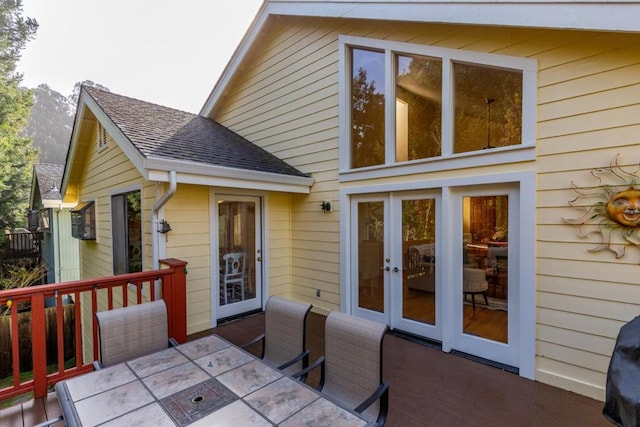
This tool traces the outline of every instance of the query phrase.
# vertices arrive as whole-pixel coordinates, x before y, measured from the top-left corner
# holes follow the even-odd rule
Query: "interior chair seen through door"
[[[472,307],[475,312],[475,295],[482,294],[486,305],[488,305],[487,295],[488,285],[486,278],[486,274],[485,270],[476,268],[464,268],[463,269],[463,295],[465,299],[467,295],[470,295],[472,299]]]
[[[241,300],[245,299],[244,291],[245,285],[245,252],[233,252],[222,255],[223,263],[222,281],[225,305],[228,304],[228,297],[230,292],[233,299],[234,297],[235,299],[236,291],[240,291]]]
[[[265,361],[288,374],[292,374],[308,367],[308,357],[309,353],[306,347],[306,319],[312,307],[311,304],[291,300],[276,296],[271,296],[265,305],[265,332],[242,346],[247,347],[262,341],[262,349],[260,357]]]
[[[321,377],[318,389],[321,393],[345,407],[350,408],[359,413],[372,424],[384,426],[388,411],[388,384],[382,381],[382,349],[383,339],[388,329],[387,325],[359,318],[336,311],[331,311],[327,317],[325,324],[325,344],[324,355],[314,362],[306,369],[294,374],[294,378],[306,375],[311,369],[321,366]]]
[[[99,369],[143,356],[177,345],[176,341],[168,336],[168,323],[166,303],[160,299],[153,301],[96,313],[99,337],[99,348],[100,362],[94,362],[94,368]]]

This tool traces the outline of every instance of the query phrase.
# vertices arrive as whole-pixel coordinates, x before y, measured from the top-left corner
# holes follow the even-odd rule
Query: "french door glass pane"
[[[255,298],[255,271],[254,254],[256,253],[255,202],[221,201],[219,205],[219,233],[220,275],[220,306]]]
[[[368,166],[385,164],[385,96],[384,92],[385,86],[385,56],[383,52],[359,49],[351,49],[352,59],[351,92],[351,130],[352,168],[358,168]]]
[[[400,162],[404,161],[441,156],[441,121],[442,99],[442,61],[438,59],[414,55],[396,55],[396,161]]]
[[[501,69],[483,66],[459,63],[453,63],[455,116],[454,121],[454,152],[459,153],[521,144],[522,114],[522,71]]]
[[[479,336],[490,340],[507,343],[508,337],[508,196],[463,197],[463,284],[462,288],[463,316],[463,333]]]
[[[384,312],[384,272],[383,268],[384,244],[384,201],[358,203],[358,307],[373,310],[379,312]]]
[[[403,295],[402,302],[403,317],[425,323],[435,325],[436,319],[435,301],[436,291],[435,287],[436,267],[435,259],[436,247],[435,200],[431,199],[421,200],[402,200],[402,238],[403,266]]]

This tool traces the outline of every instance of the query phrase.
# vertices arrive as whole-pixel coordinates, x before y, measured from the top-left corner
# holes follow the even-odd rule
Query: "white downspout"
[[[169,171],[169,188],[154,205],[152,211],[152,225],[153,247],[153,269],[159,269],[159,232],[157,231],[158,219],[158,211],[172,198],[176,191],[177,187],[177,176],[175,171]]]

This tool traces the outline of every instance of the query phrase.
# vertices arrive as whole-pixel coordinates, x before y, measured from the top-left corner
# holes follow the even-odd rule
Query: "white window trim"
[[[490,164],[504,164],[535,160],[537,87],[537,61],[533,59],[445,48],[409,43],[359,37],[340,35],[338,40],[339,44],[339,62],[338,66],[339,90],[339,178],[341,182],[347,182],[366,179],[408,175],[427,171],[431,172],[474,167]],[[386,75],[393,76],[393,53],[399,52],[441,58],[443,62],[442,115],[442,155],[438,157],[395,163],[395,147],[386,143],[386,164],[355,169],[351,169],[350,125],[351,121],[350,98],[350,85],[351,65],[349,51],[353,46],[384,51]],[[522,129],[522,144],[485,150],[454,154],[452,149],[453,107],[451,90],[452,68],[450,64],[454,61],[520,70],[523,74]],[[385,79],[385,104],[386,116],[394,112],[393,97],[388,95],[395,92],[393,79]],[[389,119],[386,131],[388,141],[395,135],[394,121]]]
[[[143,185],[140,183],[122,187],[110,189],[108,193],[108,203],[109,211],[108,209],[109,228],[110,250],[112,257],[112,263],[113,261],[113,234],[112,211],[113,210],[112,203],[112,197],[115,196],[138,191],[140,192],[141,206],[141,219],[142,223],[141,236],[142,240],[141,243],[142,271],[145,271],[146,254],[145,225],[145,215],[144,198]],[[130,287],[130,289],[134,289],[136,287]],[[155,225],[151,226],[155,228]],[[144,285],[142,289],[144,290]]]

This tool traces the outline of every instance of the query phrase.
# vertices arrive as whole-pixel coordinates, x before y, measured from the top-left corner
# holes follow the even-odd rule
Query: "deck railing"
[[[0,315],[10,316],[11,355],[13,372],[10,385],[0,389],[0,401],[32,391],[35,398],[47,396],[47,388],[59,381],[93,370],[92,362],[98,359],[98,348],[96,312],[162,298],[167,306],[169,335],[181,343],[186,341],[186,262],[174,259],[160,260],[164,268],[157,270],[55,284],[34,286],[25,288],[0,291]],[[57,308],[62,308],[65,301],[73,301],[74,323],[75,359],[70,367],[64,355],[64,309],[56,309],[57,369],[47,366],[47,347],[45,331],[45,299]],[[30,310],[31,334],[31,347],[33,362],[33,375],[22,372],[20,365],[19,310]],[[83,328],[90,328],[92,343],[87,352],[83,345]],[[21,380],[21,375],[28,377]],[[85,329],[87,336],[90,331]]]

